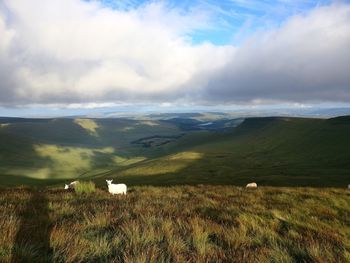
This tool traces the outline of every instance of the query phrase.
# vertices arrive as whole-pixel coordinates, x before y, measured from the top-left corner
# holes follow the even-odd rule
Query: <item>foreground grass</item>
[[[98,190],[92,196],[78,196],[74,193],[61,190],[38,190],[26,188],[2,189],[0,195],[0,262],[350,262],[350,191],[345,189],[287,188],[266,187],[253,190],[230,186],[179,186],[175,187],[135,187],[125,196],[110,196],[106,190]]]

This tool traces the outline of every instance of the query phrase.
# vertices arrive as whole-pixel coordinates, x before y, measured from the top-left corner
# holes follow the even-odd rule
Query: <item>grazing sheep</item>
[[[74,181],[69,184],[65,184],[65,188],[63,188],[67,190],[70,189],[74,189],[75,185],[79,183],[79,181]]]
[[[127,186],[124,184],[112,184],[112,181],[114,180],[106,180],[108,186],[108,190],[112,195],[117,194],[124,194],[126,195],[127,190]]]
[[[348,186],[348,189],[350,189],[350,183]]]
[[[253,182],[254,183],[248,183],[246,186],[246,188],[257,188],[257,183]]]

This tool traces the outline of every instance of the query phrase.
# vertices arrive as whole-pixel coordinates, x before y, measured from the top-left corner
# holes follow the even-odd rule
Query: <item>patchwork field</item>
[[[132,187],[126,196],[111,196],[107,191],[106,186],[91,195],[81,196],[59,189],[36,189],[30,188],[2,189],[0,193],[1,208],[0,215],[0,262],[7,262],[241,262],[350,262],[350,190],[330,188],[323,189],[305,188],[264,187],[253,190],[231,186],[204,186],[153,187]]]

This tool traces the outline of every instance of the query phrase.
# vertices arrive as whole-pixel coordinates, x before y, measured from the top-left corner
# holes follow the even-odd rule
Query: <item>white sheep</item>
[[[257,183],[253,182],[254,183],[248,183],[246,186],[246,188],[257,188]]]
[[[350,189],[350,183],[348,186],[348,189]]]
[[[108,190],[112,195],[117,194],[124,194],[126,195],[127,190],[127,186],[124,184],[112,184],[112,181],[114,180],[106,180],[108,186]]]
[[[68,190],[69,189],[74,189],[75,185],[79,183],[79,181],[74,181],[69,184],[65,184],[65,185],[64,189]]]

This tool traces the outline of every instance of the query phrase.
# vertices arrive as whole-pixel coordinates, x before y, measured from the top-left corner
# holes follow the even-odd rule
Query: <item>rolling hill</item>
[[[66,118],[50,119],[34,119],[0,118],[0,183],[4,185],[25,184],[55,184],[71,178],[86,178],[93,179],[101,185],[106,177],[131,184],[169,185],[174,184],[232,184],[241,185],[252,180],[264,185],[301,186],[345,186],[350,180],[350,141],[347,136],[350,132],[350,117],[340,117],[328,119],[321,119],[278,117],[231,119],[219,115],[210,119],[195,115],[175,117],[150,116],[146,119],[121,118],[117,119],[70,119]]]

